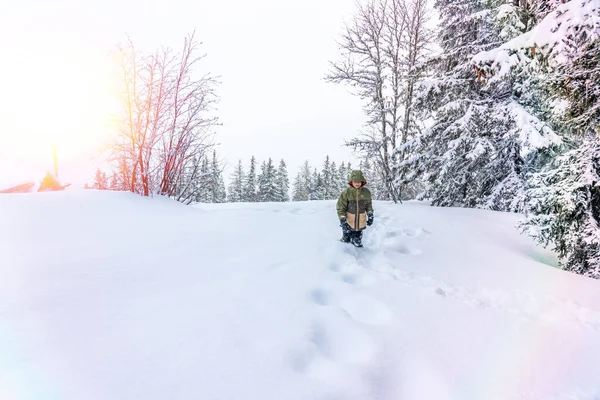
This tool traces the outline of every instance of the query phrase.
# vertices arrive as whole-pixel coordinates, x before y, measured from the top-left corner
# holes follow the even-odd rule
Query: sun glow
[[[3,49],[3,62],[0,66],[0,162],[9,159],[25,168],[52,170],[52,150],[55,145],[60,163],[67,169],[80,170],[89,166],[110,130],[110,116],[116,106],[115,86],[108,55],[71,36],[33,37],[15,38],[8,49]]]

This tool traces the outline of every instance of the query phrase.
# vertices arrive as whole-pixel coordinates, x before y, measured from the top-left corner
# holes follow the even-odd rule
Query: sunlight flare
[[[88,157],[100,146],[102,138],[109,130],[109,117],[115,104],[114,86],[112,81],[108,56],[98,51],[84,42],[71,37],[53,37],[43,38],[23,37],[16,39],[8,50],[11,62],[0,65],[3,93],[0,99],[0,108],[3,114],[0,120],[0,132],[3,156],[19,160],[25,164],[47,167],[52,164],[52,149],[55,145],[60,158],[67,161]]]

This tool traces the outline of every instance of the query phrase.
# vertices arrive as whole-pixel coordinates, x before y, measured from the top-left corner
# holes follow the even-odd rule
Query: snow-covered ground
[[[364,250],[342,245],[333,202],[203,205],[187,207],[165,199],[148,199],[125,193],[68,190],[64,192],[0,195],[0,400],[254,399],[259,400],[392,400],[487,400],[500,399],[585,400],[600,399],[600,282],[555,269],[556,258],[514,230],[520,216],[479,210],[433,208],[421,203],[398,205],[375,203],[376,223],[365,232]]]

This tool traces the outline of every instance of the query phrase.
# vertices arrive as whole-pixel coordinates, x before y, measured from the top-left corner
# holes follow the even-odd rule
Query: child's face
[[[357,189],[361,187],[362,183],[363,182],[357,181],[352,181],[352,186]]]

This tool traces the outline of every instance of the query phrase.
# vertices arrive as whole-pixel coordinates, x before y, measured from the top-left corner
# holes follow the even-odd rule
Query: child
[[[349,187],[342,192],[337,202],[337,212],[343,232],[341,241],[345,243],[351,243],[357,247],[362,247],[362,231],[368,226],[372,225],[374,220],[371,193],[365,186],[366,182],[365,178],[360,170],[351,171]]]

